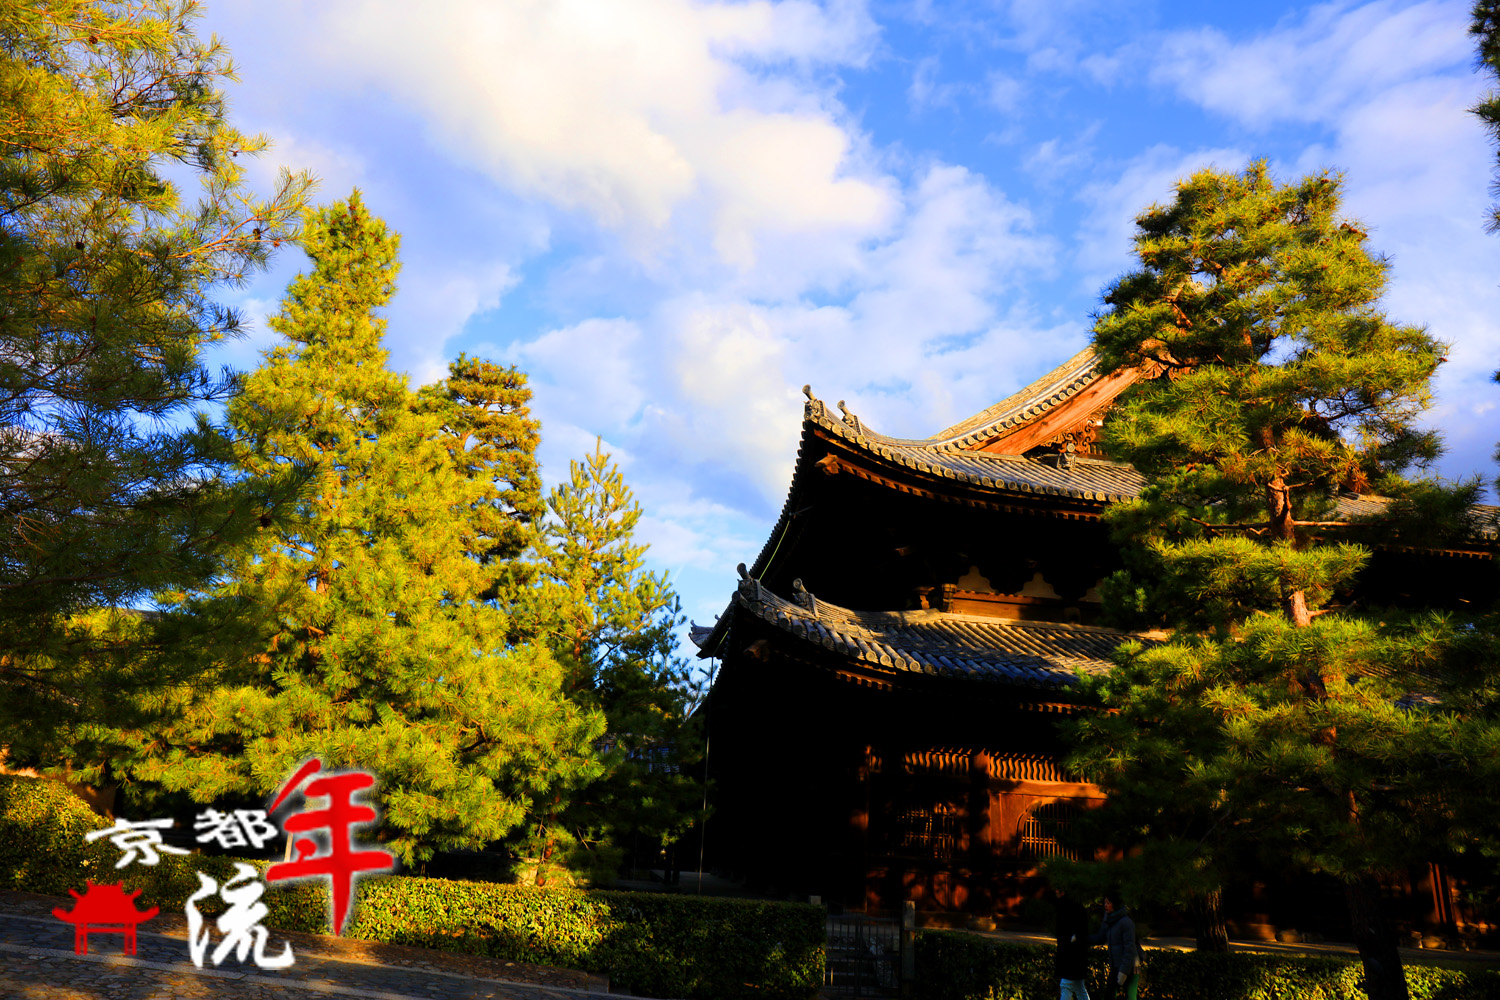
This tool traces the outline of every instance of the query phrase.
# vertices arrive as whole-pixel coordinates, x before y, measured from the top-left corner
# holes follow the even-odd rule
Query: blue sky
[[[394,367],[433,382],[461,350],[518,365],[530,373],[543,429],[544,476],[554,483],[600,437],[619,460],[647,513],[641,529],[656,567],[671,571],[690,617],[710,622],[732,590],[735,563],[755,556],[779,510],[794,462],[804,382],[884,433],[924,437],[994,402],[1083,347],[1102,287],[1128,267],[1132,218],[1197,167],[1237,168],[1262,156],[1283,180],[1327,167],[1345,172],[1346,207],[1394,264],[1385,308],[1398,321],[1424,323],[1452,346],[1430,418],[1450,443],[1442,475],[1495,474],[1490,453],[1500,435],[1500,388],[1487,380],[1500,361],[1500,238],[1483,234],[1493,154],[1469,108],[1488,85],[1474,69],[1465,3],[1201,4],[1119,0],[791,0],[721,3],[680,0],[319,0],[211,3],[203,26],[228,42],[243,81],[231,93],[237,123],[276,142],[256,170],[267,187],[279,165],[315,171],[328,201],[359,185],[372,209],[403,234],[404,269],[387,336]],[[255,331],[216,360],[248,369],[274,340],[262,322],[301,263],[290,255],[238,297]]]

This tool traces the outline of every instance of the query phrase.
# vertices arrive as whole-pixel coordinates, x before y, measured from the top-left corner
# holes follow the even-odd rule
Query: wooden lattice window
[[[1077,811],[1072,803],[1059,801],[1046,803],[1036,806],[1027,814],[1021,825],[1021,853],[1026,858],[1039,861],[1055,858],[1077,860],[1076,853],[1065,848],[1061,842],[1061,836]]]
[[[913,808],[905,810],[895,818],[893,845],[897,853],[941,860],[951,859],[957,852],[962,830],[960,814],[956,806],[939,802],[930,809]]]

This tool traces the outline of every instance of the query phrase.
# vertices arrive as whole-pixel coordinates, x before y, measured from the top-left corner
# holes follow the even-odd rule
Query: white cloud
[[[1110,55],[1099,53],[1093,53],[1079,61],[1079,67],[1098,83],[1108,86],[1120,79],[1127,65],[1127,56],[1123,51]]]
[[[1237,42],[1213,27],[1170,33],[1163,38],[1152,74],[1155,80],[1175,87],[1184,99],[1233,117],[1249,126],[1264,127],[1283,121],[1325,121],[1338,118],[1346,108],[1417,76],[1472,61],[1472,45],[1466,34],[1468,4],[1447,0],[1404,5],[1393,0],[1379,0],[1352,8],[1342,2],[1314,6],[1300,23],[1284,24],[1249,41]]]
[[[247,167],[247,177],[255,190],[267,195],[274,189],[280,171],[284,169],[294,173],[306,171],[312,174],[317,183],[317,194],[323,197],[342,197],[354,188],[368,183],[368,170],[364,157],[356,150],[332,146],[327,143],[278,129],[268,135],[270,147],[260,155],[249,160]]]
[[[610,434],[630,425],[638,417],[646,401],[640,378],[642,334],[637,323],[624,319],[590,319],[572,326],[551,330],[530,341],[514,346],[508,358],[530,372],[537,399],[536,408],[548,426],[564,422]]]
[[[800,400],[784,368],[787,346],[767,309],[743,302],[713,302],[690,299],[668,304],[660,314],[658,331],[669,348],[663,365],[659,399],[648,415],[648,435],[671,450],[671,461],[711,468],[718,477],[743,480],[768,504],[786,489],[800,411]]]
[[[893,372],[910,372],[945,340],[981,332],[995,314],[997,300],[1015,291],[1025,276],[1050,269],[1055,249],[1050,239],[1034,234],[1030,211],[1010,201],[978,175],[960,167],[935,163],[920,176],[910,193],[910,210],[897,237],[871,251],[864,288],[851,303],[866,344],[873,335],[883,350],[844,359],[840,367],[873,384],[889,379]]]
[[[658,251],[676,217],[690,206],[715,218],[712,246],[724,259],[744,268],[753,263],[759,233],[816,230],[826,225],[878,228],[889,214],[886,191],[852,155],[856,148],[831,99],[802,78],[806,65],[856,65],[868,56],[876,33],[860,4],[844,2],[822,6],[798,0],[707,5],[683,0],[560,0],[496,5],[478,0],[449,3],[442,19],[399,0],[345,0],[320,6],[323,44],[315,57],[345,85],[372,84],[422,116],[441,144],[506,187],[588,215],[603,226],[622,230],[646,257]]]
[[[667,481],[636,492],[646,512],[638,527],[637,536],[651,547],[651,559],[677,572],[690,568],[722,573],[725,567],[747,560],[765,539],[754,536],[761,528],[757,525],[747,532],[742,513],[732,507],[712,501],[687,498],[688,491],[683,483]]]
[[[1132,33],[1135,25],[1148,19],[1155,4],[1138,0],[1002,0],[993,6],[1000,8],[1000,21],[1009,29],[999,41],[1004,48],[1025,54],[1028,71],[1071,74],[1081,69],[1092,78],[1104,81],[1117,69],[1113,59],[1086,54],[1094,38],[1100,36],[1116,38]]]
[[[279,159],[319,170],[336,196],[355,182],[374,187],[414,169],[433,177],[480,177],[509,203],[467,205],[454,189],[366,191],[383,212],[444,215],[443,231],[419,233],[405,247],[408,264],[391,316],[393,364],[422,381],[441,376],[450,341],[521,280],[523,261],[546,249],[559,230],[590,247],[596,269],[579,256],[547,269],[547,279],[582,291],[629,288],[639,323],[659,303],[704,291],[726,304],[795,300],[811,288],[836,289],[857,277],[866,245],[887,239],[902,212],[900,183],[879,169],[863,135],[845,117],[827,70],[863,64],[875,49],[879,35],[861,0],[713,2],[694,0],[522,0],[509,4],[455,0],[437,17],[396,0],[334,0],[308,9],[286,0],[270,0],[235,30],[264,38],[257,57],[291,93],[343,94],[352,110],[380,112],[383,133],[424,130],[438,150],[394,146],[395,156],[422,155],[421,162],[362,161],[329,142],[299,139],[300,131],[281,127]],[[647,412],[638,395],[650,391],[673,363],[663,358],[649,377],[629,369],[637,360],[617,348],[625,320],[602,319],[547,333],[512,355],[545,376],[537,396],[551,395],[549,434],[566,433],[560,425],[618,429]],[[277,48],[259,25],[275,20],[298,25],[293,46]],[[599,408],[632,392],[628,418]],[[653,358],[654,344],[639,344],[638,354]]]
[[[907,90],[908,104],[912,111],[921,112],[936,108],[954,108],[961,89],[957,84],[940,81],[941,62],[935,55],[919,60],[913,70],[911,82]]]
[[[700,15],[708,29],[706,33],[717,49],[728,54],[753,56],[768,62],[788,60],[863,66],[869,58],[878,36],[878,29],[860,0],[837,0],[824,4],[799,0],[755,1],[749,3],[701,5]]]
[[[1022,167],[1044,188],[1052,188],[1063,182],[1068,175],[1075,174],[1083,167],[1091,163],[1093,158],[1093,141],[1100,129],[1100,124],[1095,121],[1081,131],[1065,137],[1055,137],[1039,144],[1023,161]]]
[[[997,70],[993,70],[986,75],[986,97],[990,106],[1002,112],[1014,112],[1019,109],[1026,90],[1025,84],[1013,76]]]
[[[1056,346],[1033,334],[1029,314],[1018,308],[1025,279],[1054,267],[1055,245],[1034,233],[1032,216],[977,175],[953,165],[931,164],[900,192],[901,213],[884,240],[840,245],[822,274],[805,274],[798,285],[786,269],[772,296],[750,294],[730,275],[717,283],[668,294],[635,325],[622,320],[593,321],[547,334],[518,348],[513,356],[534,374],[539,412],[550,422],[554,412],[576,426],[595,427],[631,449],[655,475],[690,484],[696,498],[743,505],[750,495],[762,511],[774,511],[784,494],[796,449],[804,382],[831,400],[844,397],[875,427],[897,433],[932,433],[957,405],[978,409],[994,400],[993,358],[1047,356]],[[825,282],[847,289],[834,303],[808,301]]]
[[[473,316],[499,307],[503,294],[515,285],[518,279],[510,267],[502,262],[450,262],[444,265],[410,270],[399,281],[399,292],[390,308],[390,327],[416,336],[387,336],[387,346],[391,348],[393,368],[408,372],[415,384],[426,384],[446,376],[447,341],[458,335]]]

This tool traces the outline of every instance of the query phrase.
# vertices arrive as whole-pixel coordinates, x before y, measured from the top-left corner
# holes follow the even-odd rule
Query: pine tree
[[[456,462],[452,438],[465,431],[444,425],[386,366],[380,311],[394,292],[398,241],[365,207],[358,194],[308,217],[304,244],[314,267],[294,281],[272,327],[287,338],[247,380],[228,412],[245,475],[263,478],[288,465],[308,469],[315,486],[291,525],[271,525],[226,571],[224,585],[187,601],[195,611],[241,601],[266,610],[267,632],[257,647],[220,652],[223,680],[213,697],[197,703],[176,730],[151,747],[136,773],[206,802],[228,793],[268,794],[304,759],[316,755],[331,767],[361,767],[379,775],[387,844],[411,864],[439,849],[480,847],[504,837],[554,787],[594,775],[590,746],[603,729],[603,718],[571,703],[562,692],[563,668],[543,644],[511,643],[508,615],[482,596],[494,575],[474,553],[476,513],[495,495],[494,482],[475,472],[471,450]],[[500,525],[484,521],[489,537],[504,537]],[[535,435],[522,435],[516,447],[528,450]]]
[[[1429,381],[1445,350],[1422,328],[1391,323],[1378,309],[1388,264],[1366,248],[1366,231],[1338,214],[1340,179],[1326,173],[1281,186],[1256,162],[1239,174],[1202,171],[1178,184],[1172,205],[1151,207],[1137,219],[1136,252],[1142,266],[1112,285],[1093,329],[1104,366],[1140,365],[1164,374],[1139,384],[1118,406],[1103,431],[1107,449],[1148,478],[1142,497],[1114,514],[1114,528],[1139,545],[1134,572],[1113,579],[1108,598],[1117,611],[1154,609],[1177,632],[1167,644],[1125,650],[1120,670],[1095,688],[1120,717],[1091,717],[1077,727],[1084,747],[1073,761],[1129,802],[1137,830],[1153,815],[1180,848],[1194,829],[1202,832],[1195,890],[1210,892],[1223,861],[1208,852],[1252,844],[1267,859],[1342,880],[1371,998],[1406,998],[1394,928],[1379,906],[1379,879],[1463,835],[1443,801],[1459,791],[1435,762],[1473,754],[1462,715],[1446,706],[1413,710],[1409,695],[1424,688],[1405,643],[1389,624],[1348,607],[1324,613],[1365,563],[1369,550],[1338,537],[1351,529],[1333,517],[1338,490],[1376,486],[1412,507],[1444,490],[1403,484],[1397,473],[1438,453],[1437,440],[1413,423],[1430,398]],[[1452,509],[1473,499],[1473,485],[1441,500]],[[1209,810],[1188,825],[1194,804]]]
[[[209,372],[202,363],[204,347],[239,334],[239,316],[212,297],[266,264],[274,248],[291,238],[309,178],[284,175],[273,197],[257,201],[244,186],[244,164],[267,144],[232,127],[218,84],[233,73],[223,46],[194,37],[197,4],[159,0],[123,5],[87,0],[3,0],[0,4],[0,509],[0,739],[13,756],[49,763],[87,752],[92,722],[145,720],[155,693],[184,680],[183,664],[160,651],[189,640],[201,622],[120,614],[163,588],[200,583],[213,573],[218,551],[246,535],[295,490],[295,482],[262,481],[237,487],[221,475],[230,452],[205,419],[192,420],[191,407],[228,398],[236,380]],[[187,201],[178,181],[196,178],[203,186],[197,203]]]
[[[1093,685],[1093,692],[1112,711],[1088,715],[1074,724],[1075,749],[1068,764],[1075,770],[1095,777],[1107,793],[1105,808],[1082,811],[1066,830],[1068,846],[1084,859],[1101,843],[1122,852],[1119,859],[1105,863],[1058,860],[1048,863],[1048,879],[1082,897],[1096,897],[1112,885],[1121,886],[1137,910],[1154,905],[1185,909],[1193,927],[1198,951],[1228,952],[1229,942],[1222,906],[1223,889],[1255,854],[1243,841],[1232,806],[1219,785],[1221,775],[1201,765],[1225,748],[1217,716],[1210,705],[1162,682],[1161,673],[1174,667],[1165,652],[1147,660],[1134,648],[1118,658],[1107,680]],[[1200,651],[1190,646],[1177,654],[1192,668]]]
[[[438,416],[441,440],[454,463],[481,487],[479,497],[470,504],[470,524],[463,543],[467,554],[492,573],[491,582],[482,590],[482,599],[514,603],[520,590],[534,580],[535,563],[521,558],[531,544],[535,525],[546,509],[535,451],[540,441],[540,423],[530,416],[526,375],[513,366],[504,369],[491,361],[462,355],[450,365],[448,379],[420,390],[418,411]]]
[[[1500,0],[1476,0],[1472,7],[1469,33],[1476,38],[1478,66],[1500,81]],[[1469,111],[1479,117],[1494,143],[1500,148],[1500,94],[1492,91]],[[1492,233],[1500,232],[1500,205],[1492,206],[1487,230]],[[1500,192],[1500,166],[1496,166],[1496,179],[1491,188]],[[1500,369],[1493,374],[1493,380],[1500,384]],[[1496,447],[1495,459],[1500,462],[1500,446]]]
[[[645,571],[645,546],[633,540],[642,511],[609,454],[599,446],[581,462],[571,462],[569,480],[550,492],[547,502],[550,515],[535,546],[540,565],[540,584],[530,592],[528,613],[534,630],[545,635],[564,668],[569,696],[582,707],[601,711],[608,720],[607,737],[596,747],[603,773],[588,782],[558,788],[532,819],[517,849],[538,859],[535,881],[540,884],[565,867],[594,878],[611,876],[627,837],[666,847],[696,821],[702,790],[689,774],[699,755],[696,729],[688,717],[695,690],[689,669],[676,654],[676,629],[682,623],[678,602],[665,574]]]
[[[1476,39],[1476,60],[1478,67],[1486,71],[1493,77],[1500,79],[1500,3],[1495,0],[1476,0],[1472,6],[1469,34]],[[1491,92],[1469,110],[1479,118],[1495,143],[1500,146],[1500,94]],[[1500,205],[1491,208],[1490,231],[1500,231]]]

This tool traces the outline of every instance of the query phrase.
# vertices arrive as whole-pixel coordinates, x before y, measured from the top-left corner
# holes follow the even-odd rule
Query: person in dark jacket
[[[1060,1000],[1090,1000],[1085,980],[1090,939],[1087,914],[1082,904],[1067,896],[1065,890],[1057,889],[1056,898],[1056,973],[1060,981]]]
[[[1100,930],[1090,937],[1091,944],[1107,944],[1110,968],[1102,1000],[1114,1000],[1117,996],[1125,1000],[1136,1000],[1140,967],[1140,953],[1136,939],[1135,926],[1118,888],[1111,888],[1104,896],[1105,915]]]

